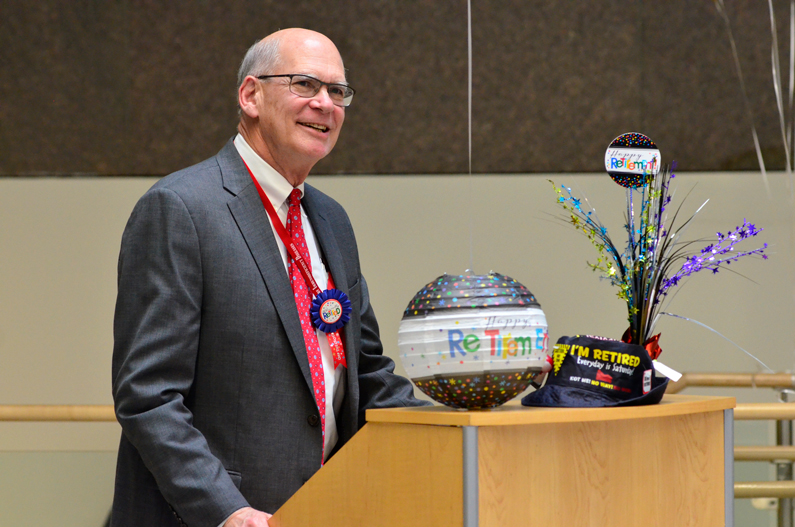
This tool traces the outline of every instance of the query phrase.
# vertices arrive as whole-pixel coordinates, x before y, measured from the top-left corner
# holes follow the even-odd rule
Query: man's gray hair
[[[241,63],[238,74],[238,88],[241,86],[246,76],[250,75],[255,76],[273,74],[281,59],[279,50],[280,42],[279,38],[272,37],[267,39],[259,40],[249,48]]]

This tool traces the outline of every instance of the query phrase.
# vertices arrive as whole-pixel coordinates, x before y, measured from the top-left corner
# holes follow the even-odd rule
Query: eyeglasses
[[[309,98],[313,97],[318,93],[322,86],[326,86],[329,97],[335,106],[346,107],[350,105],[355,92],[353,88],[343,84],[327,83],[311,76],[299,74],[282,74],[280,75],[261,75],[256,78],[262,80],[273,78],[287,77],[290,79],[289,88],[292,93],[300,97]]]

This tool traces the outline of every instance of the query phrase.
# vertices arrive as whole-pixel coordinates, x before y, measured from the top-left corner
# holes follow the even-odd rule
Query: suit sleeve
[[[212,453],[204,436],[193,425],[193,416],[187,405],[194,377],[201,323],[202,289],[202,271],[199,238],[187,207],[176,193],[167,189],[153,189],[143,196],[134,209],[123,236],[118,266],[118,293],[114,323],[113,388],[116,415],[126,437],[137,450],[155,479],[162,494],[186,523],[192,526],[216,526],[237,509],[248,506],[221,463]]]
[[[369,300],[369,293],[365,279],[362,275],[360,279],[361,295],[361,349],[359,357],[359,365],[358,378],[360,394],[359,415],[358,414],[359,428],[365,424],[365,410],[373,408],[382,408],[433,405],[429,402],[416,399],[413,394],[413,386],[409,380],[394,373],[395,364],[391,358],[383,355],[383,348],[380,338],[378,324],[373,310]]]

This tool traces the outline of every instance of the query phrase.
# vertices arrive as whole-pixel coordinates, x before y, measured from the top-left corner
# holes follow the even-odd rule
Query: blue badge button
[[[319,294],[313,299],[310,311],[311,320],[316,328],[326,333],[333,333],[345,325],[350,319],[350,314],[352,311],[351,303],[346,294],[338,289],[327,289]]]

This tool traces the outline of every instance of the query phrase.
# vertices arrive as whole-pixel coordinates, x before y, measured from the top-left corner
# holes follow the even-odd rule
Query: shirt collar
[[[280,174],[257,154],[251,146],[246,141],[241,134],[238,133],[234,140],[234,144],[246,165],[247,165],[259,183],[273,205],[274,209],[278,211],[287,200],[293,189],[292,185]],[[297,187],[301,192],[302,199],[304,195],[304,184],[303,182]]]

